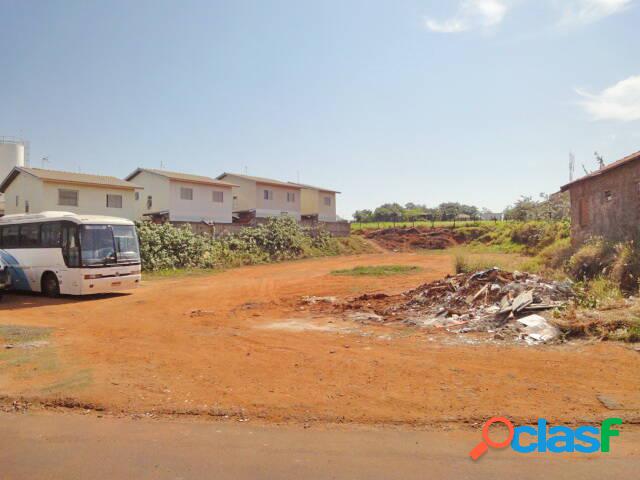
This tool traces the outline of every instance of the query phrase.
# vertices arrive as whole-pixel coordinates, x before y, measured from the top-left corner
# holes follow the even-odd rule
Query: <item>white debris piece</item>
[[[560,335],[560,330],[556,327],[548,322],[544,317],[535,314],[516,320],[526,327],[522,330],[525,340],[528,344],[532,344],[551,341]]]

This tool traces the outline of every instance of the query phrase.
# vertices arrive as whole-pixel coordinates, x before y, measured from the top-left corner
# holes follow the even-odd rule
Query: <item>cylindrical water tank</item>
[[[4,143],[0,139],[0,184],[15,166],[25,166],[25,147],[24,143],[18,142],[8,142]]]

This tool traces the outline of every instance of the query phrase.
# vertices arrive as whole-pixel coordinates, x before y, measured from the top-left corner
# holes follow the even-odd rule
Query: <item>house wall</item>
[[[133,190],[52,182],[45,182],[27,174],[22,173],[17,176],[7,189],[5,214],[25,213],[25,205],[28,200],[30,213],[38,213],[44,211],[67,211],[82,214],[104,215],[131,219],[135,219],[134,196]],[[78,190],[78,207],[58,205],[58,189]],[[122,195],[122,208],[106,208],[106,194]],[[18,205],[16,205],[16,194],[18,198]]]
[[[329,222],[334,222],[337,220],[336,207],[336,196],[335,192],[318,191],[318,213],[320,221]],[[324,198],[328,196],[331,200],[331,204],[328,206],[324,204]]]
[[[222,180],[238,185],[238,187],[233,187],[233,195],[235,198],[232,203],[232,208],[233,212],[252,210],[256,209],[256,182],[254,181],[232,175],[226,175]]]
[[[135,220],[136,216],[135,211],[135,198],[133,189],[129,190],[105,187],[90,186],[49,182],[43,182],[42,195],[43,193],[43,206],[41,211],[48,210],[68,211],[73,213],[112,216]],[[78,207],[68,206],[62,206],[58,204],[58,189],[76,190],[79,192],[78,201]],[[122,208],[108,208],[106,205],[106,198],[107,194],[120,195],[123,197],[122,202]],[[30,210],[35,213],[35,210]]]
[[[318,214],[318,207],[319,197],[318,199],[319,192],[315,189],[303,188],[301,191],[301,215],[314,215]]]
[[[45,208],[43,201],[43,192],[42,181],[31,175],[20,173],[7,188],[4,199],[5,199],[4,215],[25,213],[26,202],[29,201],[29,213],[37,213],[46,210],[56,210],[56,208]],[[18,196],[18,203],[16,206],[16,196]]]
[[[640,162],[634,162],[615,169],[607,173],[576,184],[570,187],[571,206],[571,233],[574,244],[580,243],[592,236],[601,236],[611,240],[635,239],[640,233]],[[612,192],[611,200],[607,201],[604,194],[608,191]]]
[[[337,220],[336,209],[336,196],[335,192],[331,192],[307,188],[303,188],[301,198],[301,215],[317,215],[319,221],[330,222],[334,222]],[[328,196],[331,200],[331,204],[328,206],[324,204],[324,198]]]
[[[283,186],[279,186],[257,183],[256,192],[256,217],[263,217],[279,216],[285,214],[293,216],[296,220],[300,220],[301,216],[301,192],[299,188],[288,188]],[[273,200],[268,200],[264,199],[264,190],[273,190]],[[295,202],[287,202],[287,192],[295,194]]]
[[[170,215],[169,220],[173,222],[196,222],[203,221],[221,223],[232,223],[232,187],[217,186],[170,180]],[[191,188],[193,191],[193,200],[187,200],[181,199],[181,188]],[[213,202],[213,191],[219,191],[223,192],[223,203]]]
[[[170,182],[168,178],[142,170],[138,175],[131,179],[131,182],[144,188],[139,191],[139,200],[135,202],[135,213],[136,219],[142,219],[144,214],[169,210],[170,202]],[[148,202],[147,203],[148,196],[152,196],[152,203],[151,208],[147,208]]]

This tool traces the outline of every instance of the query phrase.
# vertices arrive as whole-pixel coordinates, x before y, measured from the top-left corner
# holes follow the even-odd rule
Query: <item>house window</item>
[[[263,198],[266,200],[273,200],[273,191],[271,190],[265,189],[263,193]]]
[[[212,201],[218,203],[223,203],[224,199],[224,192],[220,191],[213,191],[212,194]]]
[[[58,189],[58,205],[63,206],[73,206],[77,207],[79,203],[78,201],[79,193],[77,190],[72,190]]]
[[[613,194],[611,190],[608,190],[604,192],[604,197],[606,202],[612,201],[613,197]]]
[[[19,205],[19,197],[20,196],[16,195],[15,200],[15,206],[18,207]]]
[[[324,199],[324,205],[327,206],[331,206],[331,197],[329,196],[325,196]]]
[[[29,201],[27,201],[29,200],[25,201],[25,213],[29,213],[30,209]]]
[[[139,201],[140,199],[140,192],[135,192],[135,201]]]
[[[287,192],[287,202],[293,203],[294,201],[295,203],[295,193],[291,192]]]
[[[183,200],[193,200],[193,189],[191,188],[181,187],[180,190],[180,198]]]
[[[153,201],[152,196],[148,196],[147,199],[147,209],[151,209],[153,205]]]
[[[106,204],[107,208],[122,208],[123,200],[123,199],[122,195],[118,195],[108,194],[106,196]]]

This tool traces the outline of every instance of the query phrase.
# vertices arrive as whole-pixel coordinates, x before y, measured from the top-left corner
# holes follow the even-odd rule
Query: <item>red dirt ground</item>
[[[53,327],[49,346],[26,350],[0,350],[0,393],[12,399],[22,396],[38,402],[66,397],[116,412],[180,413],[241,416],[265,421],[387,423],[421,425],[448,422],[476,422],[497,414],[524,421],[541,417],[571,423],[618,416],[637,423],[640,419],[640,354],[625,344],[602,343],[533,347],[471,342],[474,338],[393,326],[367,326],[331,318],[318,318],[298,305],[302,296],[349,296],[378,291],[397,293],[451,273],[453,262],[447,254],[381,253],[360,256],[317,259],[235,269],[217,274],[148,281],[134,293],[101,298],[48,300],[38,296],[7,295],[0,305],[0,325]],[[424,269],[414,274],[378,278],[329,275],[331,270],[382,264],[420,265]],[[603,393],[620,403],[620,411],[607,410],[596,397]]]

